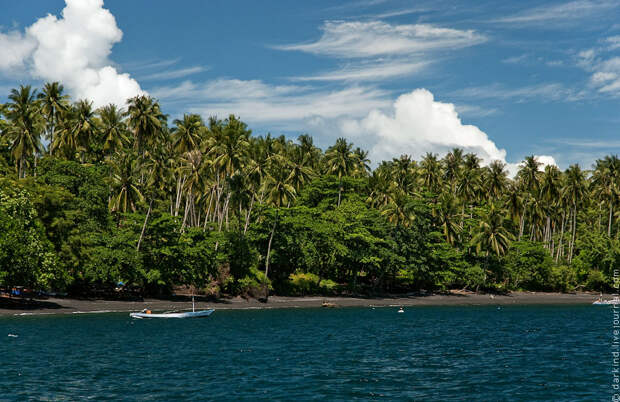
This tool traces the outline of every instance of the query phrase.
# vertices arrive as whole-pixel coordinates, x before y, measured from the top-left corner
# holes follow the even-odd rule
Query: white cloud
[[[427,152],[433,152],[443,155],[456,147],[475,153],[487,164],[494,160],[506,161],[506,151],[498,148],[494,142],[490,140],[488,136],[476,126],[463,124],[453,104],[435,101],[432,93],[425,89],[416,89],[410,93],[399,96],[394,103],[389,113],[379,110],[373,110],[364,118],[360,120],[350,120],[344,123],[342,127],[344,132],[352,136],[358,133],[364,133],[369,143],[374,143],[371,149],[371,153],[374,160],[384,160],[403,154],[408,154],[415,158],[420,158]]]
[[[6,34],[0,33],[0,71],[9,71],[15,74],[20,72],[24,67],[26,57],[31,54],[37,44],[32,38],[25,36],[18,32],[13,31]]]
[[[179,100],[191,102],[220,101],[229,101],[239,99],[249,99],[262,98],[267,99],[306,90],[304,87],[291,85],[270,85],[258,80],[250,80],[228,79],[221,78],[201,83],[195,83],[191,81],[185,81],[179,85],[159,87],[155,88],[151,91],[154,96],[160,99],[167,100]]]
[[[207,70],[207,68],[200,66],[195,66],[193,67],[183,68],[174,70],[170,70],[161,72],[153,73],[140,78],[142,80],[163,80],[180,78],[199,73],[203,72]]]
[[[601,93],[616,96],[620,96],[620,57],[616,56],[606,58],[606,49],[599,48],[597,49],[589,49],[579,52],[577,62],[578,66],[591,73],[590,80],[590,85]],[[616,39],[609,41],[612,43]]]
[[[518,64],[525,61],[528,57],[528,54],[524,54],[517,56],[513,56],[502,60],[503,63],[510,64]]]
[[[166,103],[177,102],[187,107],[188,103],[191,112],[199,113],[205,117],[216,115],[221,118],[233,114],[240,116],[243,120],[256,125],[268,125],[272,129],[284,129],[301,130],[309,126],[320,129],[327,127],[334,128],[336,119],[348,117],[361,117],[374,108],[382,108],[389,105],[388,92],[373,87],[353,86],[331,90],[305,86],[289,85],[271,85],[258,80],[218,79],[199,84],[188,81],[174,87],[161,87],[150,90],[153,95]]]
[[[421,71],[431,64],[430,62],[417,62],[402,60],[393,60],[376,62],[348,65],[340,69],[308,76],[293,77],[292,80],[299,81],[380,81],[391,78],[408,75]]]
[[[596,1],[586,0],[579,0],[557,4],[548,5],[531,8],[513,15],[495,20],[495,22],[506,23],[518,25],[537,25],[543,28],[553,28],[572,23],[580,23],[586,18],[600,16],[612,9],[618,7],[618,2],[610,0],[600,0]]]
[[[21,34],[14,32],[0,36],[0,61],[0,71],[12,75],[21,69],[36,79],[62,82],[75,98],[86,98],[92,100],[97,107],[111,102],[123,106],[127,98],[143,93],[138,83],[127,74],[118,72],[108,58],[113,45],[122,39],[122,31],[118,28],[114,17],[108,10],[103,8],[103,0],[65,0],[66,5],[60,18],[50,14],[38,20]]]
[[[476,87],[472,87],[466,88],[452,92],[452,96],[480,99],[500,99],[505,100],[510,99],[514,99],[518,101],[533,100],[531,99],[558,101],[576,101],[581,100],[586,95],[581,91],[576,91],[559,83],[544,83],[514,88],[508,88],[498,84]]]
[[[446,50],[467,47],[487,41],[486,37],[472,30],[461,30],[439,27],[427,24],[399,25],[391,25],[381,21],[359,22],[326,21],[321,28],[323,34],[318,41],[308,43],[277,46],[280,50],[295,50],[340,58],[359,58],[392,55],[399,56],[435,50]]]

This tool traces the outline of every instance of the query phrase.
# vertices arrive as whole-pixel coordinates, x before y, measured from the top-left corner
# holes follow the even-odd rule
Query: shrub
[[[331,280],[321,280],[318,275],[311,273],[296,272],[290,275],[288,283],[289,291],[292,295],[302,296],[310,294],[331,294],[335,293],[338,287],[337,283]]]
[[[272,291],[273,288],[271,282],[265,275],[264,272],[260,271],[255,268],[251,268],[250,273],[243,278],[237,281],[238,292],[245,297],[252,297],[257,298],[265,296],[265,289],[267,288]]]

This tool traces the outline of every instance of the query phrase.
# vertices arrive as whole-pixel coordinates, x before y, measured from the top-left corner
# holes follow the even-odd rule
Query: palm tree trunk
[[[276,209],[276,214],[274,222],[268,243],[268,248],[266,257],[265,272],[265,277],[268,278],[269,264],[270,258],[270,254],[272,242],[276,227],[278,219],[279,209]]]
[[[573,254],[576,235],[576,222],[577,218],[576,211],[576,205],[573,205],[573,224],[571,242],[569,249],[569,261],[568,259],[569,264],[572,263]]]
[[[562,216],[562,220],[561,231],[556,257],[555,261],[557,265],[560,255],[561,251],[563,247],[563,240],[564,232],[566,217],[566,212],[563,212]]]
[[[341,202],[342,185],[342,181],[343,180],[339,179],[339,184],[338,201],[337,206],[340,206]]]
[[[249,209],[248,210],[246,216],[244,229],[243,233],[244,237],[246,233],[249,226],[250,219],[251,215],[251,213],[255,199],[254,195],[252,195],[252,198]]]
[[[190,199],[188,195],[186,198],[186,203],[184,213],[184,218],[182,223],[181,232],[183,232],[186,225],[186,223],[189,211],[189,205]]]
[[[139,251],[141,243],[142,240],[145,232],[145,230],[149,216],[150,216],[151,209],[153,200],[151,199],[149,203],[149,208],[148,208],[144,223],[141,231],[141,235],[140,235],[136,250]]]
[[[610,198],[609,213],[608,232],[608,237],[611,237],[611,231],[613,215],[613,198]]]

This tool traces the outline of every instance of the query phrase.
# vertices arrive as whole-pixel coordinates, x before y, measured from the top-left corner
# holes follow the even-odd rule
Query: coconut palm
[[[100,122],[99,126],[103,144],[103,150],[105,154],[109,155],[119,151],[125,147],[129,143],[128,134],[128,129],[122,112],[114,104],[110,104],[99,109]]]
[[[171,133],[174,151],[179,155],[189,151],[199,149],[203,137],[203,132],[206,128],[200,116],[195,114],[184,114],[182,119],[175,119],[174,121],[175,127]]]
[[[562,192],[570,208],[570,211],[572,215],[572,231],[571,240],[569,246],[569,253],[568,262],[571,263],[572,261],[573,254],[576,237],[576,230],[578,214],[578,209],[581,205],[587,191],[587,182],[585,178],[585,174],[577,164],[571,166],[565,171],[566,180]]]
[[[493,253],[499,257],[505,254],[513,237],[504,226],[504,212],[494,204],[491,204],[489,211],[483,214],[472,238],[472,244],[476,249],[478,253],[483,253],[486,255]]]
[[[498,160],[494,160],[485,170],[484,179],[485,188],[488,199],[498,200],[506,191],[508,182],[507,173],[505,169],[506,164]]]
[[[290,162],[285,157],[276,154],[270,157],[268,170],[262,186],[265,196],[266,203],[273,206],[276,210],[275,218],[273,224],[269,239],[265,265],[265,277],[268,279],[270,254],[273,238],[278,221],[279,211],[281,207],[289,204],[289,202],[295,199],[296,193],[294,188],[290,183]]]
[[[422,184],[429,190],[437,195],[439,193],[441,184],[442,182],[441,178],[442,174],[441,170],[441,165],[438,159],[436,154],[426,153],[420,164],[420,172]]]
[[[351,151],[353,144],[347,142],[347,140],[343,138],[338,138],[333,146],[327,149],[325,156],[326,170],[328,174],[332,174],[337,176],[339,181],[339,188],[337,206],[340,206],[341,200],[341,195],[343,190],[342,181],[343,177],[352,175],[356,168],[358,162],[355,154]]]
[[[120,212],[124,213],[130,210],[134,212],[136,211],[138,203],[145,199],[138,183],[139,165],[135,154],[131,152],[117,152],[109,162],[112,172],[110,180],[111,192],[109,207],[112,212]]]
[[[44,129],[44,120],[40,110],[39,104],[36,98],[36,90],[32,90],[31,86],[22,86],[17,89],[12,89],[9,97],[9,101],[5,107],[5,114],[9,121],[8,127],[5,131],[7,136],[11,153],[16,162],[16,168],[19,178],[25,177],[26,173],[26,165],[28,158],[35,157],[36,162],[36,154],[42,152],[42,145],[40,140],[41,134]]]
[[[131,98],[127,101],[128,107],[126,113],[128,126],[132,130],[134,138],[134,146],[140,156],[144,157],[148,147],[152,146],[161,140],[164,134],[164,128],[166,120],[166,116],[161,112],[159,103],[149,96],[139,95]]]
[[[56,82],[44,84],[42,92],[38,94],[38,98],[41,104],[41,110],[47,122],[46,127],[46,136],[50,145],[53,141],[53,136],[55,132],[60,113],[61,113],[69,106],[68,102],[69,96],[63,94],[65,88],[60,83]]]

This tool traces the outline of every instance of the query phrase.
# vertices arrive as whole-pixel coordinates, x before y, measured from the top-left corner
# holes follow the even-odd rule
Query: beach
[[[423,295],[415,294],[375,297],[327,297],[317,296],[295,297],[271,296],[266,303],[255,299],[245,299],[240,297],[211,300],[196,300],[195,309],[266,309],[289,308],[319,308],[325,301],[337,307],[438,306],[529,305],[590,304],[598,298],[598,294],[591,292],[566,293],[526,292],[515,292],[505,295],[484,294],[458,291],[448,293]],[[0,298],[0,315],[25,315],[124,312],[140,311],[146,308],[156,311],[183,310],[192,308],[191,299],[175,300],[146,298],[138,301],[127,301],[92,299],[52,298],[30,300],[13,298]],[[612,295],[604,295],[603,299],[610,299]]]

